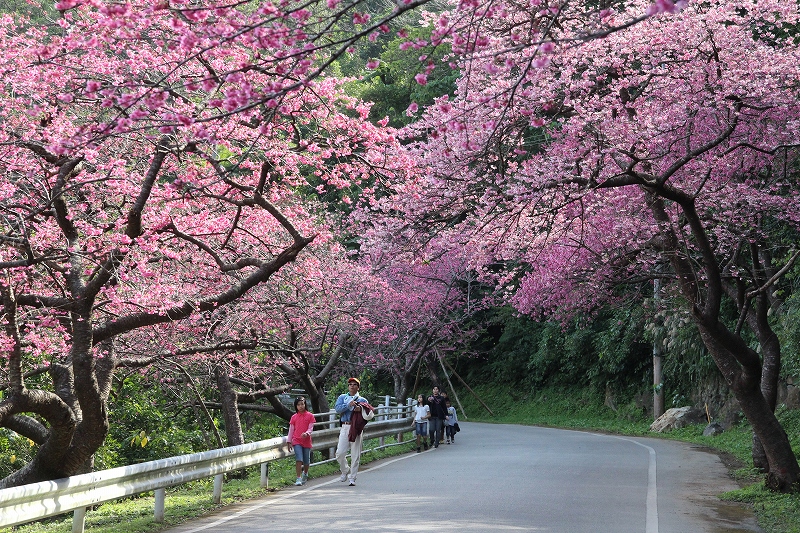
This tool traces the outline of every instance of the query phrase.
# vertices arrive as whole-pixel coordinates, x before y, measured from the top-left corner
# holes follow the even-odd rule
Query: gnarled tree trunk
[[[800,467],[789,440],[762,389],[765,369],[758,353],[751,349],[740,334],[740,323],[734,330],[727,327],[720,319],[724,285],[719,264],[701,219],[696,210],[694,197],[665,185],[655,191],[650,188],[650,208],[661,229],[662,245],[678,278],[681,291],[690,303],[693,319],[708,350],[739,403],[757,438],[763,446],[768,466],[767,485],[774,490],[785,491],[797,490],[800,485]],[[680,226],[670,218],[665,207],[664,198],[668,198],[678,203],[701,255],[700,275],[696,266],[690,263],[675,229]],[[766,321],[766,309],[761,306],[763,322],[758,314],[748,316],[749,311],[743,308],[743,316],[748,319],[763,347],[769,350],[765,355],[765,363],[769,365],[767,381],[771,383],[778,368],[771,366],[779,362],[779,355]]]

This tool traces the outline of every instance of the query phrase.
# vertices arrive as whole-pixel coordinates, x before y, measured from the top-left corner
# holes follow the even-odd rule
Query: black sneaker
[[[417,447],[417,453],[420,453],[421,451],[421,447]]]
[[[427,442],[424,442],[424,450],[428,450],[429,447]]]

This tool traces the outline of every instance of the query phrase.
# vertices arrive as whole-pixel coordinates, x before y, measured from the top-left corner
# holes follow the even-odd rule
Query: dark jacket
[[[435,418],[444,420],[447,416],[446,399],[439,395],[438,395],[428,397],[428,403],[430,410],[431,418]]]
[[[365,426],[367,422],[363,417],[362,411],[353,411],[350,420],[350,427],[348,435],[348,439],[350,442],[354,442]],[[360,402],[360,406],[365,410],[373,410],[372,406],[365,402]]]

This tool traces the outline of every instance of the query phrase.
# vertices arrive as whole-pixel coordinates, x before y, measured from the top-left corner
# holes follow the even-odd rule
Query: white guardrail
[[[73,533],[83,533],[87,508],[102,503],[155,490],[154,519],[158,522],[163,521],[166,494],[164,489],[214,475],[213,502],[220,503],[224,473],[261,464],[261,486],[268,486],[268,462],[295,456],[287,450],[285,436],[246,444],[158,460],[0,490],[0,527],[17,525],[73,511]],[[384,447],[383,437],[396,435],[401,443],[403,433],[412,431],[409,405],[390,406],[386,405],[377,406],[377,416],[364,427],[364,440],[380,438],[379,448]],[[314,430],[313,450],[334,449],[340,432],[334,411],[315,415],[318,425],[330,429]]]

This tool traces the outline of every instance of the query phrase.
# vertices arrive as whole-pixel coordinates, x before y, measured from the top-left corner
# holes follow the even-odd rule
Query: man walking
[[[349,486],[355,486],[355,482],[359,468],[363,437],[363,432],[358,432],[353,441],[350,440],[350,425],[354,412],[362,413],[362,404],[367,405],[367,400],[359,395],[360,381],[352,376],[348,381],[348,393],[342,394],[337,398],[334,408],[340,419],[341,427],[336,452],[336,458],[340,466],[341,475],[340,482],[349,481]],[[349,449],[351,456],[351,463],[348,468],[346,456]]]
[[[438,448],[439,443],[443,438],[444,423],[447,415],[447,411],[445,403],[445,398],[440,395],[440,390],[438,386],[433,386],[433,396],[428,397],[428,402],[430,410],[429,436],[434,448]]]

